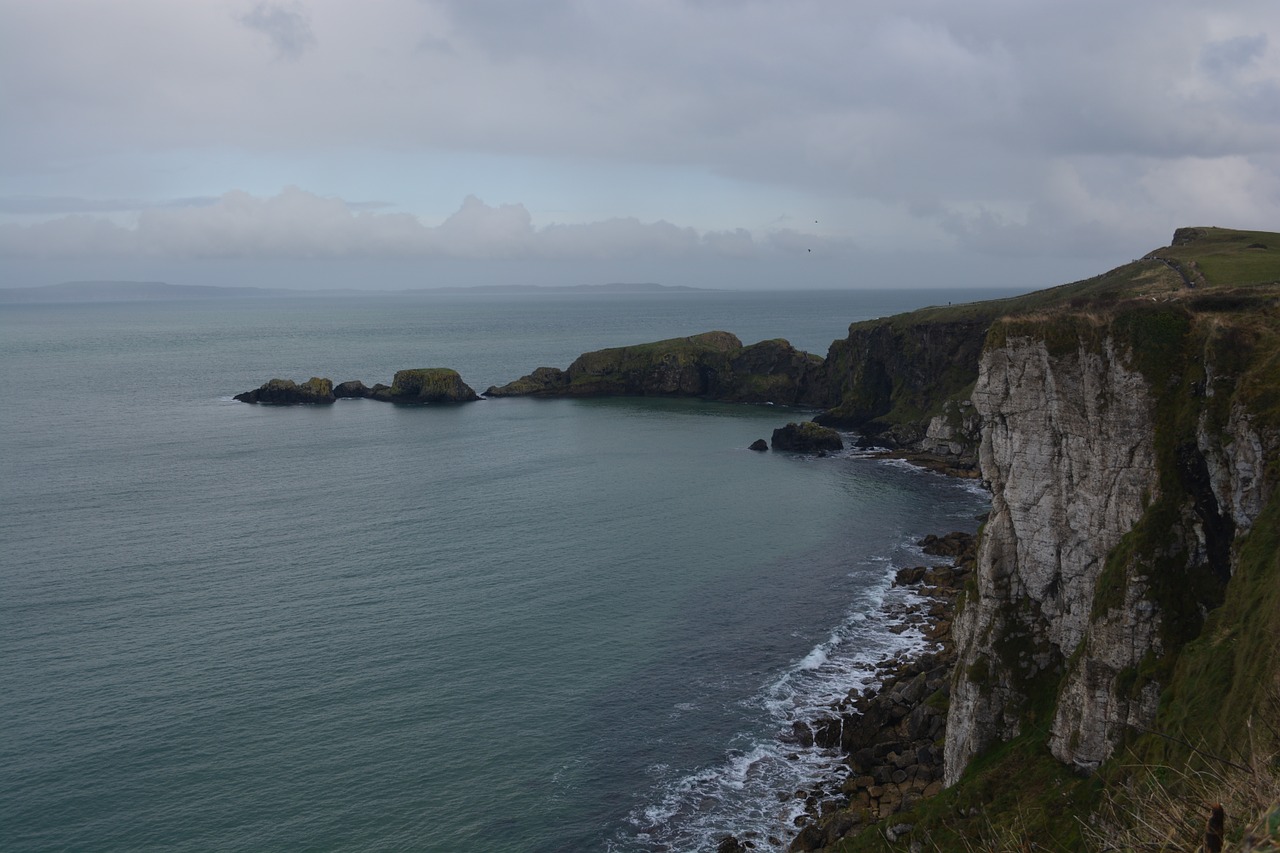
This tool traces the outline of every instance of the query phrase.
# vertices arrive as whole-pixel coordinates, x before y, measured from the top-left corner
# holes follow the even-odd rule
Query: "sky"
[[[901,0],[366,0],[0,0],[0,288],[75,280],[124,279],[193,284],[375,289],[493,284],[571,285],[634,281],[727,288],[1050,286],[1099,273],[1168,243],[1175,227],[1201,224],[1280,231],[1280,3],[1275,0]]]

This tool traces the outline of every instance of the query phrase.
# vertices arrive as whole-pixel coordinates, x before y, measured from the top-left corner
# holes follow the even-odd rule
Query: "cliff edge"
[[[925,311],[851,328],[849,340],[832,345],[827,378],[843,400],[819,420],[853,424],[903,444],[947,440],[960,452],[973,452],[992,495],[992,510],[980,533],[976,566],[953,617],[956,659],[951,678],[943,750],[946,792],[895,818],[888,833],[863,832],[830,844],[832,850],[884,849],[886,837],[943,849],[1088,849],[1105,832],[1129,839],[1117,849],[1139,849],[1143,823],[1155,834],[1204,825],[1195,796],[1222,802],[1246,789],[1256,805],[1227,804],[1227,839],[1243,834],[1242,811],[1280,798],[1280,394],[1280,234],[1210,228],[1178,229],[1172,245],[1094,279],[1000,302]],[[1143,797],[1160,789],[1189,813],[1150,818]],[[904,347],[909,357],[892,360],[894,347]]]

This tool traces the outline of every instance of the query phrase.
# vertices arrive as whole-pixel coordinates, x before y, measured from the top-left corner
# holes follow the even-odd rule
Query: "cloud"
[[[215,203],[217,199],[213,197],[197,197],[170,199],[154,201],[137,199],[93,199],[69,197],[25,196],[0,196],[0,213],[23,215],[51,215],[75,213],[103,213],[137,211],[143,209],[157,207],[171,208],[208,206]]]
[[[266,36],[277,52],[278,57],[289,60],[297,60],[308,50],[314,48],[317,43],[307,16],[298,4],[286,4],[266,1],[256,3],[252,10],[236,19],[245,26]]]
[[[404,212],[380,212],[290,186],[274,196],[261,198],[239,190],[228,192],[209,204],[157,206],[142,210],[131,228],[100,217],[78,214],[27,225],[0,225],[0,256],[23,257],[135,256],[157,258],[317,258],[332,257],[402,258],[425,257],[497,260],[524,259],[559,260],[652,257],[675,258],[744,258],[806,239],[794,232],[779,242],[757,242],[747,230],[703,232],[662,221],[644,223],[634,218],[617,218],[589,223],[535,225],[528,210],[521,204],[490,205],[475,196],[467,196],[458,210],[433,227]]]
[[[513,257],[653,251],[682,256],[783,251],[790,243],[757,227],[785,208],[843,245],[894,226],[900,245],[936,250],[1096,255],[1165,237],[1169,225],[1215,220],[1263,227],[1280,219],[1274,185],[1280,170],[1280,6],[1272,0],[1206,4],[1199,0],[1082,0],[874,3],[867,0],[795,0],[790,3],[624,0],[604,4],[565,0],[420,0],[265,2],[210,0],[65,0],[57,4],[0,0],[0,127],[0,180],[13,216],[146,211],[129,230],[154,252],[388,252]],[[196,230],[196,217],[168,216],[151,196],[205,198],[234,185],[255,199],[242,210],[226,196],[203,210],[207,232]],[[522,199],[524,206],[468,204],[443,223],[438,201],[467,195]],[[268,196],[289,183],[315,193],[305,204]],[[318,200],[391,199],[423,219],[366,201],[320,205]],[[640,185],[634,175],[665,176],[660,191]],[[292,233],[278,215],[311,217]],[[547,224],[546,210],[581,226]],[[1228,185],[1192,188],[1218,174]]]

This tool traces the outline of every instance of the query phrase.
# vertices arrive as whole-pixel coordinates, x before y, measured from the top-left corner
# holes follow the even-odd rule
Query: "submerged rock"
[[[836,430],[811,422],[790,423],[774,431],[772,437],[772,448],[776,450],[807,453],[841,450],[844,446],[842,439]]]
[[[306,382],[299,384],[287,379],[271,379],[257,389],[236,395],[234,399],[241,402],[275,405],[332,404],[335,399],[332,382],[325,378],[313,377]]]

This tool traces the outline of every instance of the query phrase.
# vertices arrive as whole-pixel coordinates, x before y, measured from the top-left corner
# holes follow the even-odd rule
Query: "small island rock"
[[[749,447],[750,450],[763,452],[769,449],[768,443],[763,439],[756,439]]]
[[[833,429],[811,422],[789,423],[785,426],[774,431],[772,437],[772,449],[777,450],[808,453],[842,450],[844,445],[839,433]]]
[[[446,368],[427,368],[396,371],[391,387],[379,384],[374,386],[369,395],[373,399],[398,403],[418,404],[429,403],[468,402],[481,399],[473,389],[463,381],[457,371]]]
[[[271,379],[258,388],[235,396],[234,399],[241,402],[279,405],[332,404],[335,400],[331,379],[313,377],[306,382],[299,384],[287,379]]]

